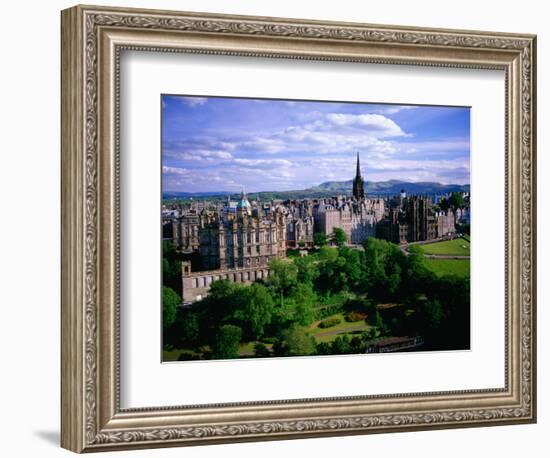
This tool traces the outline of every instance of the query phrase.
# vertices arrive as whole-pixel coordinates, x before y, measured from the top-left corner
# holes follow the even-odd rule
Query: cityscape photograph
[[[362,354],[470,349],[470,107],[460,107],[177,95],[162,94],[161,98],[162,140],[162,362]]]

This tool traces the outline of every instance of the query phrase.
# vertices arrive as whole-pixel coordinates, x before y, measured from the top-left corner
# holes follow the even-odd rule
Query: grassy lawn
[[[421,247],[425,254],[442,255],[453,255],[470,256],[470,241],[463,237],[456,239],[447,241],[437,242],[429,244],[422,245]]]
[[[321,320],[316,321],[309,326],[308,329],[309,334],[313,336],[317,342],[332,342],[340,335],[349,334],[362,333],[371,327],[363,320],[354,322],[347,322],[343,313],[338,313],[325,318]],[[330,318],[337,318],[341,320],[341,322],[335,326],[323,329],[318,327],[319,323]]]
[[[458,276],[465,277],[470,275],[470,260],[454,259],[425,259],[426,265],[429,269],[433,271],[436,275],[440,276],[445,275],[449,275],[453,274]]]

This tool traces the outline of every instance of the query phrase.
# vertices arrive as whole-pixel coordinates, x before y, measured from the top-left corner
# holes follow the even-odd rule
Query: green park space
[[[463,256],[470,256],[470,243],[469,238],[462,237],[456,239],[426,244],[421,245],[422,251],[426,254],[432,255]]]
[[[181,292],[175,289],[181,274],[176,256],[167,248],[164,253],[163,272],[164,285],[163,292],[163,361],[345,354],[364,353],[366,343],[377,338],[420,335],[429,347],[440,349],[468,348],[468,336],[457,323],[469,323],[469,260],[430,259],[425,257],[419,246],[412,246],[408,254],[403,253],[398,245],[370,237],[359,250],[340,243],[335,247],[321,246],[304,257],[276,258],[269,263],[270,276],[247,285],[224,280],[212,282],[207,296],[190,307],[180,308]]]
[[[461,277],[470,277],[470,260],[466,259],[434,259],[432,258],[425,261],[427,268],[433,272],[440,277],[446,275],[455,275]]]
[[[342,313],[338,313],[320,320],[318,320],[311,324],[308,329],[308,333],[318,342],[333,342],[336,338],[347,334],[350,338],[354,335],[359,335],[372,328],[363,320],[352,322],[346,320],[346,316]],[[319,325],[323,322],[328,323],[332,321],[334,325],[324,328]]]

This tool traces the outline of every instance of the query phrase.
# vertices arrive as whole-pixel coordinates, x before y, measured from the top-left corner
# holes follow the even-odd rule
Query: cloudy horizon
[[[328,181],[348,181],[355,175],[356,154],[360,153],[362,177],[367,181],[399,180],[413,182],[428,181],[446,184],[470,184],[470,109],[463,107],[447,107],[353,103],[162,95],[162,158],[163,192],[238,192],[245,188],[247,192],[282,191],[306,189]]]

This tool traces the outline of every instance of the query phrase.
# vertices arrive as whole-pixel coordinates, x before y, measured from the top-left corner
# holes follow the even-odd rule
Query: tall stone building
[[[253,214],[252,207],[243,191],[235,212],[224,215],[211,213],[203,209],[199,216],[200,254],[203,269],[227,269],[257,267],[265,267],[273,257],[286,257],[286,231],[285,216],[282,210],[276,209],[269,218],[263,216],[261,212]]]
[[[171,224],[172,226],[172,242],[176,249],[186,252],[198,251],[200,243],[199,234],[199,217],[197,213],[193,212],[189,212],[180,217],[172,220]]]
[[[382,221],[377,226],[377,236],[385,239],[394,243],[400,244],[421,241],[427,241],[443,237],[454,234],[456,230],[454,220],[454,215],[450,209],[447,212],[435,210],[430,198],[422,196],[413,196],[407,197],[403,191],[399,197],[391,201],[388,213],[388,217]]]
[[[313,246],[314,234],[313,201],[307,199],[302,200],[290,200],[283,202],[282,209],[286,215],[286,219],[287,233],[286,237],[287,247],[292,248],[302,246],[306,247]]]
[[[379,198],[370,199],[365,196],[364,185],[364,180],[361,174],[359,154],[357,152],[356,172],[353,182],[352,191],[353,197],[339,197],[328,199],[321,199],[314,209],[315,230],[328,235],[332,234],[335,228],[341,228],[346,234],[348,241],[353,244],[362,244],[369,236],[375,236],[377,223],[385,217],[385,204],[383,199]]]
[[[341,199],[326,199],[319,204],[315,211],[315,225],[316,231],[329,235],[332,234],[335,228],[341,228],[346,234],[348,241],[353,244],[360,244],[370,236],[375,236],[377,223],[384,217],[384,209],[385,207],[383,199],[364,199],[357,201],[347,198]]]
[[[198,216],[199,222],[198,228],[199,238],[198,252],[200,256],[202,271],[192,272],[190,261],[182,261],[182,292],[184,303],[191,303],[202,299],[207,296],[212,282],[222,280],[246,284],[269,276],[268,264],[272,259],[286,256],[287,227],[286,218],[287,213],[284,206],[260,205],[259,200],[253,208],[244,191],[235,206],[229,200],[226,206],[210,211],[203,207]]]

